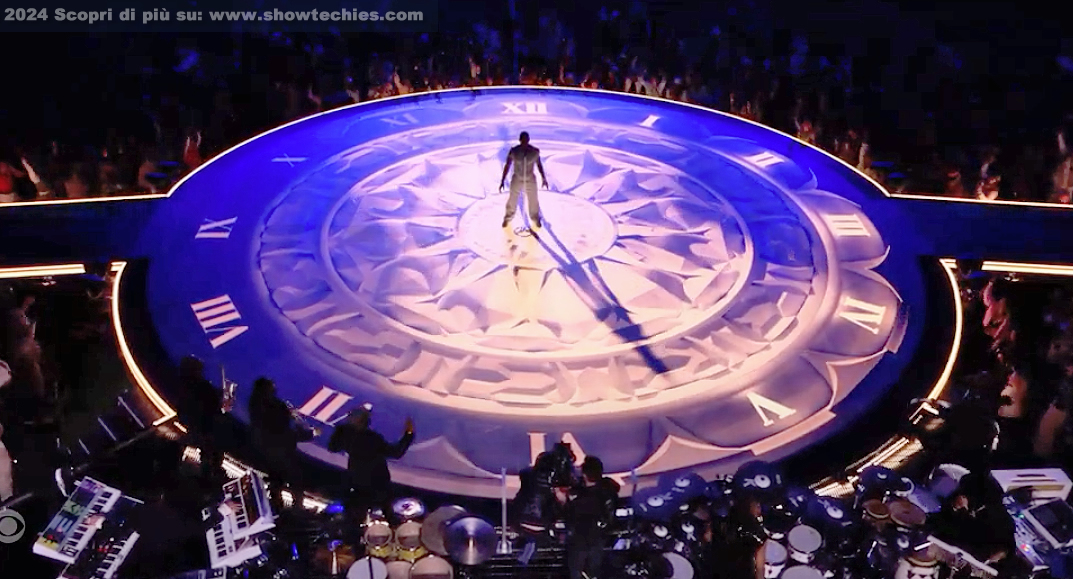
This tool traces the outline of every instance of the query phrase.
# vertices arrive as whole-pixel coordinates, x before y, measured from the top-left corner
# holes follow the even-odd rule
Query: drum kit
[[[367,519],[362,534],[366,555],[355,560],[353,553],[340,546],[332,551],[349,553],[349,559],[337,557],[337,564],[333,565],[333,574],[341,574],[341,563],[349,563],[345,579],[454,579],[455,575],[468,576],[468,568],[482,563],[494,555],[498,538],[491,523],[457,506],[443,506],[426,515],[425,505],[416,498],[403,498],[392,504],[392,512],[398,523],[394,528],[381,511],[372,511]]]

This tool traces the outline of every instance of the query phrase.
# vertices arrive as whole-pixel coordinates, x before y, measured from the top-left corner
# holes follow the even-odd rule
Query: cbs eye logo
[[[0,544],[11,544],[16,542],[22,538],[26,528],[26,524],[24,518],[14,510],[4,509],[0,511]]]

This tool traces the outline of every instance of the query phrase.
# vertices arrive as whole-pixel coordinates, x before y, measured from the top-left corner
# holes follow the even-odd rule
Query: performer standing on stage
[[[505,209],[505,215],[502,226],[507,228],[516,212],[520,193],[524,190],[531,224],[533,228],[540,228],[542,224],[540,214],[536,178],[534,174],[534,167],[540,174],[543,188],[547,189],[548,185],[543,166],[541,162],[539,149],[530,144],[530,137],[528,133],[523,131],[519,136],[520,144],[511,148],[504,166],[499,189],[504,188],[508,172],[514,168],[511,178],[509,197]]]
[[[272,507],[277,513],[282,510],[283,504],[280,489],[285,485],[289,487],[296,510],[301,510],[304,499],[304,480],[298,443],[311,440],[316,433],[306,425],[296,421],[295,414],[287,403],[278,396],[274,382],[266,377],[260,377],[254,382],[253,391],[248,402],[251,433],[255,448],[262,458],[262,465],[270,481]]]
[[[604,468],[601,459],[588,455],[581,466],[582,479],[580,485],[574,488],[568,497],[560,490],[556,490],[557,498],[566,504],[566,524],[569,534],[566,545],[568,570],[570,579],[595,579],[601,574],[604,562],[604,549],[609,525],[611,521],[620,488],[618,482],[604,476]]]
[[[414,440],[414,425],[411,417],[406,419],[404,436],[394,444],[387,442],[384,436],[370,428],[372,406],[366,403],[362,408],[349,415],[344,423],[335,429],[329,442],[329,450],[333,452],[344,452],[348,454],[347,492],[344,506],[349,519],[358,525],[363,524],[368,511],[375,508],[383,508],[386,515],[390,513],[390,493],[391,477],[386,459],[397,459],[403,456]]]
[[[196,357],[188,356],[180,362],[179,373],[186,396],[180,405],[179,412],[180,419],[191,429],[188,435],[191,445],[200,449],[201,453],[200,459],[202,480],[210,488],[218,487],[226,479],[222,470],[223,456],[223,434],[224,417],[221,411],[223,399],[222,390],[217,388],[206,378],[204,363]]]

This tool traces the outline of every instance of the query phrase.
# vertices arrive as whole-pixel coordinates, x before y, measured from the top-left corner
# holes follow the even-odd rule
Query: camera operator
[[[603,462],[598,457],[590,456],[585,458],[581,467],[582,479],[571,491],[557,487],[556,497],[560,503],[565,505],[566,526],[569,534],[566,545],[568,570],[570,579],[594,579],[601,574],[604,562],[604,549],[607,537],[607,529],[611,521],[620,487],[617,482],[604,476]]]
[[[540,454],[534,462],[533,466],[522,470],[519,474],[521,486],[513,502],[515,512],[513,517],[525,544],[520,561],[526,566],[538,547],[546,545],[552,541],[554,524],[563,516],[563,506],[557,501],[555,489],[572,487],[577,479],[574,475],[574,462],[576,458],[569,444],[557,443],[552,450]]]

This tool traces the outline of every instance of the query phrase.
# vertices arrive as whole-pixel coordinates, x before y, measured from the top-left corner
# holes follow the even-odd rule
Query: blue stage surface
[[[454,494],[498,497],[500,469],[514,475],[554,441],[569,440],[581,454],[596,454],[621,478],[635,470],[643,483],[683,470],[716,476],[752,459],[778,460],[820,441],[866,415],[905,376],[925,333],[951,298],[936,295],[935,268],[923,268],[923,256],[1021,258],[1025,250],[1057,259],[1073,222],[1067,211],[891,199],[880,187],[835,158],[758,124],[697,107],[621,94],[566,89],[500,88],[443,92],[377,101],[311,117],[249,140],[198,169],[157,205],[138,242],[97,239],[71,257],[149,257],[143,297],[168,365],[191,353],[226,371],[244,401],[255,378],[269,375],[289,401],[325,432],[304,450],[316,459],[341,466],[346,459],[323,448],[334,424],[364,401],[375,405],[375,426],[391,437],[409,414],[417,422],[418,442],[393,468],[397,483]],[[510,228],[500,228],[507,194],[498,190],[503,160],[523,129],[540,149],[550,187],[539,192],[545,227],[533,235],[521,209]],[[1014,224],[1046,241],[1041,245],[984,234],[999,223]],[[932,384],[909,384],[924,393]]]

